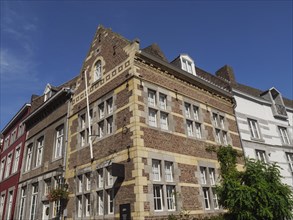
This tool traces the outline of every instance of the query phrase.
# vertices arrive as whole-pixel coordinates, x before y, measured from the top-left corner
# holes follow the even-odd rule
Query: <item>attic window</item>
[[[275,116],[279,116],[288,118],[287,117],[287,114],[285,106],[283,102],[283,100],[281,95],[275,88],[271,88],[273,89],[270,89],[271,96],[273,101],[273,111]]]
[[[194,64],[193,60],[187,55],[181,55],[180,57],[181,67],[183,70],[194,75],[196,75]]]
[[[101,62],[100,60],[96,62],[94,72],[94,81],[96,81],[100,79],[101,79],[102,75],[102,67]]]
[[[51,87],[48,83],[47,85],[44,92],[44,102],[45,102],[52,96],[52,92]]]

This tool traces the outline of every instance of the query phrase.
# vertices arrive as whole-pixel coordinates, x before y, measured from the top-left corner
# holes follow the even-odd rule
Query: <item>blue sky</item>
[[[1,6],[1,93],[0,126],[1,130],[17,112],[25,102],[29,102],[32,94],[42,94],[47,83],[57,86],[76,76],[79,72],[97,27],[100,23],[130,40],[139,38],[142,48],[155,42],[160,46],[170,62],[181,53],[187,53],[194,59],[197,66],[209,72],[213,73],[225,64],[232,65],[238,82],[264,90],[275,87],[287,98],[293,99],[292,52],[292,1],[190,1],[23,1],[2,1]]]

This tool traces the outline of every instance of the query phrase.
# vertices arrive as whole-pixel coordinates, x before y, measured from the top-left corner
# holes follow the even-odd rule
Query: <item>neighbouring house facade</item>
[[[71,87],[74,87],[74,80],[59,87],[54,87],[49,84],[46,87],[43,95],[39,96],[33,95],[31,101],[31,113],[24,121],[27,131],[27,138],[25,144],[21,175],[18,187],[17,208],[14,219],[20,220],[25,219],[35,220],[40,219],[44,220],[57,218],[62,214],[60,201],[48,201],[48,194],[54,189],[61,185],[63,180],[63,172],[67,133],[67,114],[68,104],[72,94]]]
[[[30,109],[30,104],[25,104],[2,130],[1,133],[3,136],[3,142],[0,149],[0,220],[11,220],[16,218],[14,214],[19,181],[25,142],[26,136],[26,131],[25,126],[22,121],[28,116]]]
[[[287,184],[293,188],[293,106],[293,101],[283,97],[281,93],[275,88],[273,87],[266,91],[262,91],[236,82],[233,70],[229,66],[225,66],[215,73],[231,84],[234,97],[236,101],[236,115],[245,156],[251,158],[261,160],[270,163],[277,163],[281,168],[280,170],[283,182]]]
[[[219,206],[214,187],[217,180],[219,166],[215,153],[205,151],[208,146],[232,145],[237,151],[242,151],[234,110],[234,102],[229,83],[196,67],[194,61],[186,54],[182,54],[169,63],[157,45],[154,44],[141,50],[139,40],[130,41],[106,28],[99,26],[86,57],[80,74],[76,80],[76,86],[68,107],[68,143],[64,165],[65,171],[65,178],[68,184],[69,199],[64,216],[68,219],[167,219],[170,214],[177,215],[185,209],[190,215],[199,217],[219,214],[224,211]],[[32,180],[30,172],[24,174],[22,181],[28,185],[45,179],[42,174]],[[26,145],[27,147],[44,134],[30,131]],[[51,151],[48,156],[53,156]]]

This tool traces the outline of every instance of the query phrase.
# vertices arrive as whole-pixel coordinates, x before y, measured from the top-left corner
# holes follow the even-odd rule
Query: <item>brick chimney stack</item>
[[[216,71],[216,76],[217,76],[227,81],[231,84],[237,84],[234,73],[233,68],[227,65],[224,66],[220,68],[220,69]]]

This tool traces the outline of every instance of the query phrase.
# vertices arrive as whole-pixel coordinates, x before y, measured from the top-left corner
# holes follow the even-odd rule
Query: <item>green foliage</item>
[[[69,192],[64,188],[59,187],[54,189],[53,189],[48,193],[47,197],[49,201],[54,202],[52,201],[64,200],[68,200],[68,198]]]
[[[275,164],[267,164],[260,161],[251,160],[246,160],[245,170],[241,172],[236,169],[237,151],[230,146],[226,147],[220,147],[217,151],[218,158],[221,168],[221,175],[220,184],[217,188],[217,192],[219,197],[219,203],[229,211],[224,219],[243,220],[280,220],[293,218],[292,212],[293,206],[293,194],[289,187],[281,182],[280,168]]]

